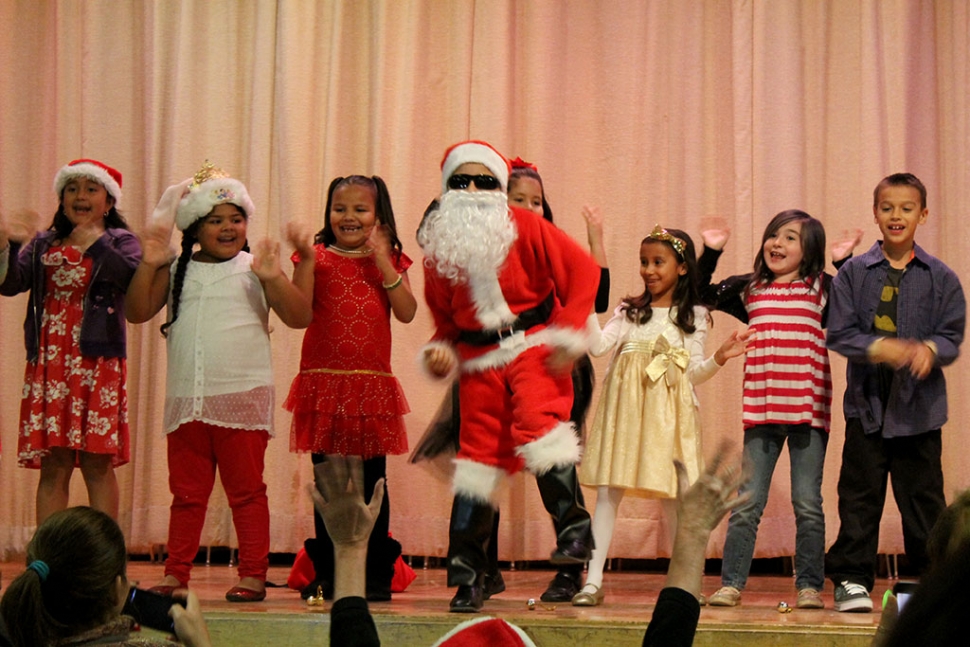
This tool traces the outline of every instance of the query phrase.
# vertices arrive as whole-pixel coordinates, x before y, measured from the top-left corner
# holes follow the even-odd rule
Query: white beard
[[[451,280],[453,284],[481,280],[488,281],[495,280],[517,236],[517,231],[509,213],[507,195],[498,191],[469,192],[465,191],[449,191],[441,196],[438,210],[429,215],[418,231],[417,240],[432,267],[442,276]]]

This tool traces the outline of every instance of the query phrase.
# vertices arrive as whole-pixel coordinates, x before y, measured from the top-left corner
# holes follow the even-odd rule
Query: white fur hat
[[[236,205],[245,212],[247,219],[251,219],[254,213],[254,205],[244,184],[213,165],[207,159],[201,170],[195,174],[194,180],[188,187],[178,206],[175,219],[176,227],[182,231],[210,213],[216,205],[228,203]]]
[[[96,160],[90,159],[77,159],[62,167],[57,173],[54,180],[54,187],[55,193],[60,201],[65,186],[72,178],[83,177],[89,178],[101,184],[113,199],[115,208],[119,208],[121,199],[122,175],[119,171]]]
[[[501,185],[502,191],[506,191],[508,179],[511,169],[510,161],[487,142],[476,140],[470,140],[455,144],[446,150],[441,163],[442,177],[442,193],[448,192],[447,181],[462,164],[471,163],[478,163],[486,166],[499,181]]]

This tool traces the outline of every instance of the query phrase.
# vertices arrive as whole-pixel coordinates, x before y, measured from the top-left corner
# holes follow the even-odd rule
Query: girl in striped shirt
[[[752,347],[745,357],[743,392],[744,460],[752,476],[740,490],[753,492],[750,499],[731,513],[724,550],[721,588],[709,599],[712,606],[738,606],[751,566],[758,526],[766,503],[774,469],[783,446],[787,441],[791,467],[791,493],[796,522],[795,570],[798,608],[824,608],[820,594],[824,581],[825,534],[821,492],[822,474],[830,424],[831,376],[824,331],[830,276],[825,273],[825,231],[820,222],[801,210],[787,210],[776,215],[767,226],[751,274],[730,277],[718,284],[700,287],[706,302],[748,324],[755,333]],[[699,262],[701,277],[711,277],[728,232],[710,229],[702,233],[706,249]],[[833,247],[833,257],[845,257],[857,243],[857,239]]]

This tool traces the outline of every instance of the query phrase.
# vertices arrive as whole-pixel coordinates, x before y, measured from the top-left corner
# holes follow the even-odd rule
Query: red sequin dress
[[[405,453],[408,448],[403,416],[409,409],[403,390],[391,371],[390,303],[381,272],[372,256],[346,257],[315,245],[313,319],[305,334],[302,349],[300,371],[293,382],[283,408],[292,412],[291,451],[371,457]],[[396,265],[398,272],[406,271],[413,261],[402,254]]]
[[[79,348],[84,300],[92,273],[93,260],[73,246],[53,246],[41,257],[46,284],[37,360],[26,365],[20,417],[19,464],[24,467],[40,468],[42,459],[55,447],[112,455],[112,465],[117,466],[128,463],[130,450],[126,387],[126,363],[124,358],[114,358],[83,356]]]

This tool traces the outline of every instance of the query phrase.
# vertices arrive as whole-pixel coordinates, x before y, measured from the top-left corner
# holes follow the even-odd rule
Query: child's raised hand
[[[850,230],[848,229],[843,230],[840,238],[833,241],[830,247],[830,250],[833,262],[839,261],[851,255],[853,251],[861,242],[863,235],[863,230],[858,228]]]
[[[390,258],[391,246],[390,234],[384,225],[378,224],[372,228],[366,244],[372,249],[377,257],[384,258]]]
[[[267,282],[279,277],[282,273],[279,256],[280,244],[265,238],[258,242],[253,251],[253,258],[251,268],[255,275],[263,282]]]
[[[456,361],[454,355],[446,349],[437,347],[425,349],[423,359],[425,367],[431,374],[437,377],[444,377],[451,373],[456,367]]]
[[[166,223],[157,223],[148,226],[139,236],[142,249],[142,263],[147,266],[157,268],[171,264],[175,256],[170,244],[171,229]]]
[[[297,252],[300,256],[301,260],[312,259],[314,255],[313,245],[314,233],[311,227],[308,223],[300,221],[290,221],[286,223],[284,235],[287,241]]]
[[[731,232],[726,218],[719,216],[707,216],[701,220],[701,237],[705,246],[718,251],[723,249],[730,237]]]
[[[23,244],[29,241],[37,234],[40,218],[39,214],[35,211],[27,209],[22,209],[14,212],[10,217],[6,225],[6,236],[8,240],[19,244]]]
[[[741,334],[736,330],[724,341],[718,350],[714,353],[714,360],[719,366],[723,366],[727,360],[741,355],[747,353],[750,349],[756,335],[756,330],[749,329]]]
[[[586,223],[587,234],[589,241],[591,247],[602,240],[603,230],[603,217],[601,209],[596,206],[591,207],[585,204],[582,208],[581,213]]]

